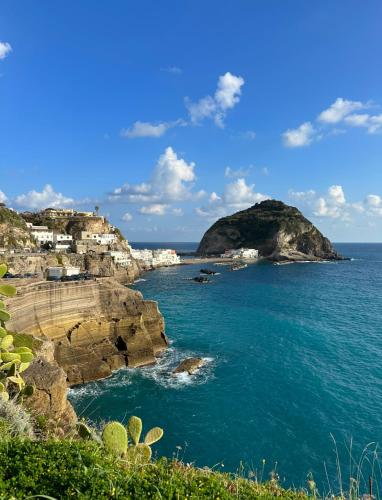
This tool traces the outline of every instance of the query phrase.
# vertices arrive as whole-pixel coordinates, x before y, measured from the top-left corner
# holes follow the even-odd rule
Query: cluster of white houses
[[[221,256],[222,258],[237,259],[257,259],[259,255],[259,253],[257,249],[247,248],[238,248],[240,249],[236,249],[226,250]]]
[[[131,253],[134,259],[139,261],[146,267],[155,267],[176,265],[181,263],[181,261],[175,250],[171,249],[157,249],[153,250],[147,249],[131,249]]]

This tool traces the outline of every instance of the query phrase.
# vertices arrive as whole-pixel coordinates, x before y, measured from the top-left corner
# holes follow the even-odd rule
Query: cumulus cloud
[[[323,196],[318,196],[315,190],[301,191],[297,191],[289,190],[289,198],[296,201],[310,209],[313,215],[319,217],[340,218],[345,219],[349,219],[349,206],[346,202],[344,191],[341,185],[333,185],[328,188],[327,193]]]
[[[7,201],[7,197],[3,191],[1,189],[0,192],[0,203],[5,203]]]
[[[370,102],[353,101],[339,97],[326,109],[319,114],[314,125],[309,121],[304,123],[296,129],[289,129],[282,134],[283,144],[288,147],[298,147],[310,145],[314,140],[318,140],[325,136],[331,136],[345,134],[349,127],[364,127],[370,135],[382,131],[382,114],[357,113],[356,111],[367,109],[375,106]],[[335,126],[341,124],[340,128]]]
[[[201,216],[211,218],[211,219],[225,216],[236,211],[245,209],[254,204],[270,198],[269,196],[255,191],[255,184],[247,184],[244,178],[238,178],[237,180],[226,185],[224,192],[220,197],[215,191],[210,194],[208,206],[200,207],[196,208],[196,213]]]
[[[161,204],[157,203],[159,204],[153,204],[146,206],[142,206],[139,210],[140,213],[146,215],[153,215],[160,216],[165,215],[168,205],[166,204]]]
[[[244,79],[240,76],[236,76],[229,72],[219,77],[217,87],[214,96],[207,95],[196,102],[191,102],[189,98],[185,99],[186,106],[192,123],[197,124],[207,118],[213,119],[216,125],[223,129],[224,125],[224,121],[227,111],[235,106],[240,101],[241,91],[241,87],[245,84]]]
[[[345,117],[345,123],[351,126],[356,127],[364,127],[367,129],[368,133],[373,134],[381,131],[382,127],[382,114],[376,115],[369,115],[371,114],[355,114]]]
[[[33,190],[29,191],[27,194],[23,194],[16,197],[15,202],[19,207],[35,210],[38,210],[49,207],[55,208],[59,207],[63,207],[76,204],[75,200],[71,198],[65,196],[61,193],[55,192],[53,188],[50,184],[46,184],[41,192]]]
[[[305,122],[295,129],[289,129],[282,134],[283,140],[284,145],[288,147],[293,148],[307,146],[314,140],[315,130],[311,122]]]
[[[0,42],[0,60],[2,60],[6,58],[8,54],[12,51],[12,49],[11,45],[7,42]]]
[[[192,190],[196,179],[194,162],[187,163],[184,159],[179,157],[172,147],[168,147],[159,158],[152,173],[150,181],[137,184],[131,184],[127,183],[115,189],[109,196],[109,201],[133,204],[140,204],[144,205],[139,209],[140,214],[151,215],[164,215],[174,202],[203,198],[206,194],[205,190],[194,193]],[[180,208],[173,208],[172,213],[179,216],[184,214]]]
[[[154,138],[158,138],[162,136],[170,129],[178,126],[183,127],[187,125],[185,121],[181,119],[170,122],[162,122],[157,124],[153,124],[149,122],[145,122],[137,121],[130,127],[126,129],[122,129],[120,133],[121,137],[130,139],[139,138],[149,137]]]
[[[126,222],[128,222],[132,220],[133,218],[133,216],[128,212],[127,212],[122,216],[122,220]]]
[[[326,194],[322,195],[317,194],[315,190],[301,191],[289,190],[289,198],[296,201],[298,205],[311,214],[311,216],[338,219],[348,221],[355,215],[359,215],[363,214],[367,216],[382,216],[382,198],[378,195],[369,193],[363,201],[347,202],[342,185],[333,185],[328,188]]]
[[[122,129],[120,135],[126,138],[133,138],[152,137],[156,138],[160,137],[165,134],[169,126],[165,123],[160,123],[156,125],[146,122],[136,121],[130,128],[126,129]]]
[[[335,102],[326,109],[319,114],[318,119],[320,122],[332,124],[338,123],[344,120],[344,118],[350,114],[354,111],[362,109],[366,107],[367,105],[359,101],[353,101],[341,98],[337,98]]]
[[[373,194],[369,194],[366,198],[365,202],[366,208],[368,212],[369,215],[382,216],[382,200],[381,196]]]
[[[252,167],[251,166],[246,168],[232,169],[231,167],[227,166],[224,173],[225,177],[230,178],[240,178],[245,177],[249,175],[252,169]]]

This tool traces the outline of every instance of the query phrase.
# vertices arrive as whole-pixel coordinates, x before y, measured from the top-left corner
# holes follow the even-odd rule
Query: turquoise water
[[[354,260],[335,263],[313,263],[278,266],[261,263],[233,273],[221,266],[214,268],[222,274],[214,277],[211,285],[200,285],[183,279],[197,275],[200,266],[184,266],[157,270],[146,274],[136,286],[146,297],[157,300],[166,320],[166,332],[171,341],[170,349],[155,367],[138,370],[121,370],[110,379],[70,390],[77,412],[96,421],[107,419],[123,419],[132,414],[141,415],[146,426],[159,425],[165,429],[165,438],[155,447],[159,453],[171,456],[176,453],[186,461],[204,465],[224,464],[224,470],[236,471],[241,461],[254,469],[261,469],[261,459],[266,458],[266,475],[275,464],[282,480],[295,485],[305,484],[308,472],[312,471],[319,484],[325,483],[324,461],[333,477],[335,457],[330,433],[336,437],[344,463],[350,462],[345,445],[353,436],[356,450],[371,441],[382,441],[382,245],[343,244],[336,247]],[[195,377],[173,377],[169,374],[178,361],[189,356],[203,356],[207,364]]]

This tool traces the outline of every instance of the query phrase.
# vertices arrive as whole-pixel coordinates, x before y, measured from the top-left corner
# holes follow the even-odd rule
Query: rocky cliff
[[[0,207],[0,248],[24,249],[26,246],[32,249],[36,248],[36,243],[29,231],[23,218],[19,216],[16,212],[5,207]]]
[[[141,293],[127,288],[112,279],[105,278],[92,281],[66,282],[53,282],[17,283],[17,296],[8,301],[8,306],[13,318],[7,323],[8,329],[52,340],[55,346],[55,359],[67,374],[67,380],[70,385],[78,384],[106,377],[115,369],[125,366],[135,367],[156,363],[156,358],[167,346],[167,341],[164,331],[164,321],[156,302],[143,300]]]
[[[253,206],[248,209],[220,219],[204,234],[198,249],[200,255],[222,254],[225,250],[245,247],[258,249],[261,256],[275,261],[292,260],[308,260],[337,259],[341,258],[334,249],[330,241],[322,235],[318,229],[308,220],[302,214],[297,208],[289,206],[280,201],[267,200]]]

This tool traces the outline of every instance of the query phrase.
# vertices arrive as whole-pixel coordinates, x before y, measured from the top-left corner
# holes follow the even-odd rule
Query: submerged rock
[[[173,372],[173,374],[183,373],[186,372],[191,375],[194,373],[206,363],[204,362],[203,358],[197,357],[195,358],[188,358],[182,361],[178,366]]]
[[[221,254],[226,250],[242,248],[242,247],[258,249],[261,256],[274,261],[329,260],[341,260],[342,258],[334,249],[330,241],[308,220],[304,216],[297,208],[287,205],[280,201],[272,200],[267,200],[253,206],[248,209],[220,219],[204,234],[198,249],[198,254],[203,255]]]

